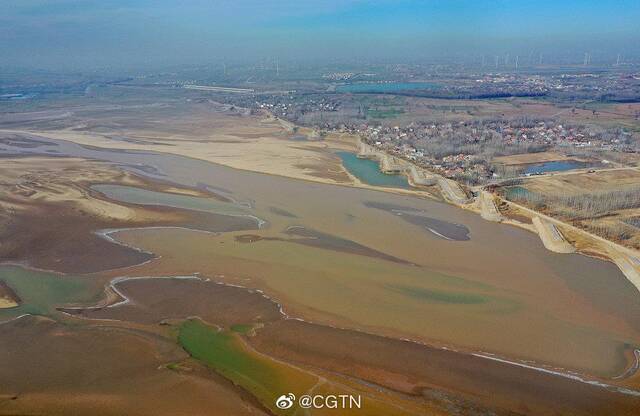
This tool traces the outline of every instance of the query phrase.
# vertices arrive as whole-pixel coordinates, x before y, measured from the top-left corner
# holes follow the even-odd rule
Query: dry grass
[[[600,172],[594,174],[584,173],[535,178],[515,184],[524,191],[518,192],[505,191],[509,199],[566,221],[597,235],[633,248],[640,248],[640,172],[631,169]]]
[[[528,178],[526,181],[526,186],[528,190],[544,194],[552,194],[575,195],[583,194],[586,190],[593,192],[607,191],[613,189],[621,189],[624,187],[640,184],[640,171],[636,169],[622,169],[620,170],[601,171],[594,173],[582,173],[559,174],[549,176]]]
[[[586,192],[582,194],[572,195],[567,195],[558,193],[552,194],[543,194],[529,191],[529,192],[515,193],[511,199],[539,208],[555,211],[564,217],[574,220],[586,219],[596,217],[614,215],[616,211],[629,209],[640,208],[640,186],[631,186],[625,188],[608,191]]]
[[[540,163],[552,161],[566,160],[568,158],[566,156],[555,152],[539,152],[537,153],[515,154],[514,155],[497,157],[494,160],[495,163],[500,163],[508,166],[524,164]]]

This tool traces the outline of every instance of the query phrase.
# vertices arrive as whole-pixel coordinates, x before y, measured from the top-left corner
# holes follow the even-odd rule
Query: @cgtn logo
[[[292,393],[287,393],[289,394],[284,394],[280,396],[276,399],[276,403],[275,403],[277,408],[285,410],[290,408],[293,406],[295,399],[295,395]]]

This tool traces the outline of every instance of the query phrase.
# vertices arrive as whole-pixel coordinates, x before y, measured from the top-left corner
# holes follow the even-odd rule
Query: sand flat
[[[345,253],[317,249],[281,241],[256,241],[249,244],[237,242],[233,237],[190,233],[186,230],[137,230],[119,233],[116,238],[161,255],[157,260],[126,272],[141,275],[189,274],[199,272],[230,283],[260,288],[283,304],[287,313],[327,324],[357,328],[398,337],[407,337],[424,341],[463,346],[473,350],[484,350],[599,374],[616,373],[624,368],[626,360],[620,355],[622,344],[605,329],[589,324],[585,317],[559,320],[549,310],[542,312],[525,297],[515,295],[495,287],[480,284],[417,267]],[[578,352],[573,347],[576,343],[584,346]],[[428,316],[430,319],[414,319],[418,316]]]

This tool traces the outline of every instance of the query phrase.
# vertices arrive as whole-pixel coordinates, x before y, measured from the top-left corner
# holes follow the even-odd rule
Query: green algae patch
[[[230,327],[231,331],[242,334],[248,334],[254,327],[253,325],[243,324],[237,324]]]
[[[56,314],[56,307],[77,303],[90,304],[98,301],[103,295],[104,288],[93,279],[71,276],[64,276],[49,272],[36,271],[14,266],[0,267],[0,278],[17,294],[21,301],[19,306],[4,310],[0,310],[0,320],[8,319],[25,314],[50,316]]]
[[[425,288],[404,286],[388,286],[393,290],[410,297],[430,302],[452,304],[464,304],[468,305],[483,304],[488,302],[492,299],[488,296],[477,294],[439,290],[434,290]]]
[[[275,401],[280,395],[291,392],[298,396],[309,390],[317,381],[317,377],[280,362],[271,359],[249,348],[242,339],[237,330],[218,330],[196,319],[185,321],[180,327],[178,339],[181,346],[194,358],[202,362],[218,373],[249,392],[267,407],[278,414],[292,414],[296,409],[282,410],[275,407]]]
[[[521,309],[521,305],[518,301],[481,293],[472,293],[468,292],[433,289],[418,287],[398,285],[389,285],[388,288],[404,296],[421,301],[433,304],[469,306],[476,306],[485,305],[483,309],[478,310],[478,313],[514,313]]]

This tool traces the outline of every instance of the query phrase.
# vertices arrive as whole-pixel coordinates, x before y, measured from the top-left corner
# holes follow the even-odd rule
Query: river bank
[[[137,144],[106,138],[97,146],[57,141],[59,152],[106,160],[125,166],[140,165],[153,167],[154,174],[183,185],[223,190],[225,196],[236,201],[247,201],[258,218],[265,218],[270,226],[257,232],[263,239],[249,244],[238,243],[233,236],[226,238],[188,232],[177,245],[181,230],[134,231],[132,238],[144,238],[144,245],[161,243],[145,239],[156,234],[171,246],[150,250],[164,253],[161,260],[146,265],[164,274],[173,272],[165,262],[180,253],[185,269],[199,268],[227,276],[242,274],[244,280],[279,298],[300,316],[348,327],[367,328],[374,332],[474,349],[599,374],[619,374],[626,366],[617,351],[621,341],[635,343],[634,299],[627,299],[627,283],[612,264],[574,256],[551,256],[533,236],[511,227],[484,221],[469,212],[434,201],[433,192],[366,186],[353,182],[338,183],[328,178],[315,177],[301,181],[274,174],[264,175],[225,166],[225,157],[214,154],[219,142],[211,140],[198,158],[173,155],[185,138],[146,150],[121,148]],[[387,273],[371,275],[371,258],[282,240],[281,231],[297,225],[331,237],[331,244],[341,246],[347,240],[420,267],[388,262],[374,263]],[[337,137],[313,143],[317,163],[332,158],[342,172],[333,144],[340,143],[340,148],[357,149],[355,137]],[[301,155],[311,151],[308,144],[281,136],[272,139],[291,150],[301,147]],[[205,247],[215,247],[216,265],[212,265],[211,251],[202,254],[203,264],[195,264],[200,238]],[[236,139],[233,144],[236,153],[250,152],[254,141]],[[298,253],[301,263],[291,264],[294,259],[283,259],[280,253]],[[317,273],[329,264],[340,266],[329,275]],[[579,354],[568,346],[577,343],[585,346]],[[390,307],[381,309],[376,299],[386,299]],[[605,281],[611,290],[603,292],[596,289]],[[275,159],[261,166],[287,162],[283,159]],[[416,320],[416,316],[432,316],[432,321]],[[504,337],[505,328],[519,336]],[[301,173],[307,168],[288,166]],[[607,335],[615,328],[616,336]],[[469,321],[469,316],[483,318]],[[300,268],[305,270],[302,282]],[[206,157],[217,161],[202,161]],[[557,345],[567,345],[559,351]]]
[[[514,203],[479,187],[469,192],[475,196],[468,198],[467,194],[457,182],[420,168],[410,162],[378,150],[360,140],[358,156],[378,161],[380,171],[386,174],[401,175],[405,176],[411,186],[418,188],[423,184],[433,185],[437,184],[445,201],[458,207],[478,213],[487,221],[502,222],[522,228],[538,234],[541,240],[547,249],[556,253],[572,253],[577,252],[584,255],[607,259],[617,265],[622,273],[636,288],[640,293],[640,252],[625,247],[583,230]],[[510,205],[518,207],[528,218],[533,226],[518,219],[510,218],[501,214],[499,205]],[[572,241],[568,241],[562,231],[569,227],[572,235]]]

